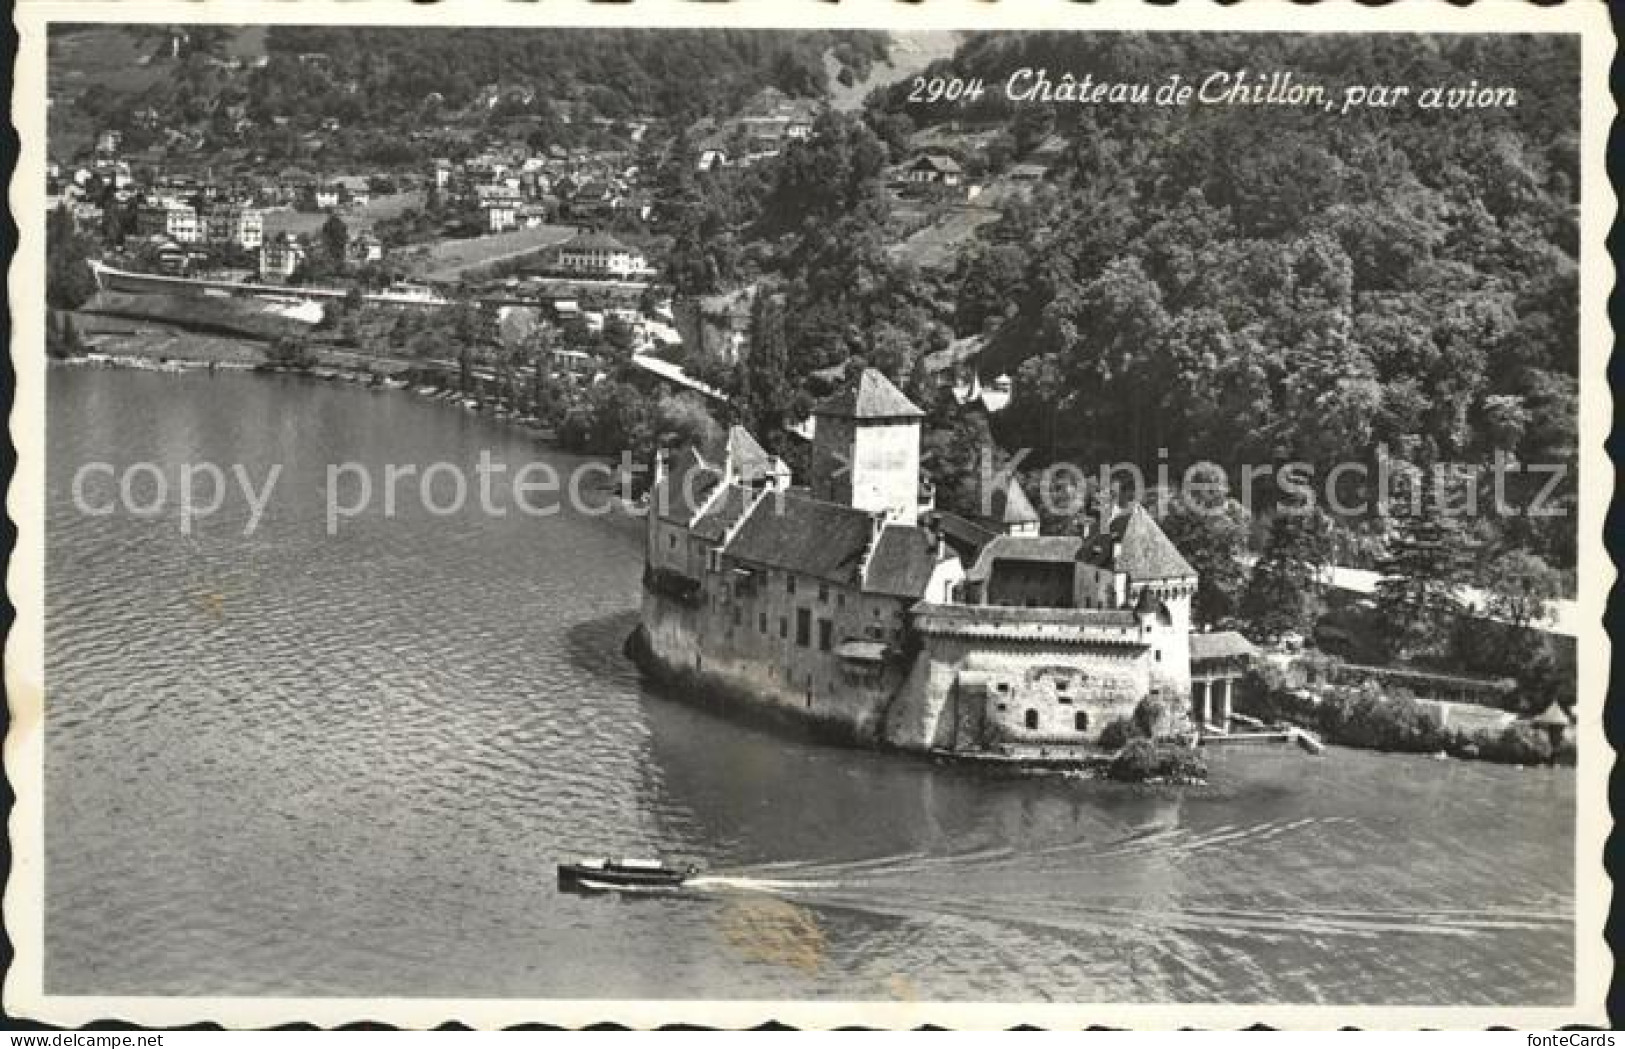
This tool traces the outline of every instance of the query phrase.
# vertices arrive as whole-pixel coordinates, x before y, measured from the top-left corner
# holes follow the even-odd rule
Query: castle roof
[[[855,381],[815,406],[814,414],[867,420],[912,419],[923,417],[924,412],[910,401],[880,372],[872,368],[865,368]]]
[[[700,515],[691,526],[691,533],[714,543],[722,540],[729,529],[739,521],[749,509],[752,493],[750,489],[738,484],[728,484],[711,498]]]
[[[767,494],[753,503],[725,551],[731,557],[847,585],[857,581],[857,573],[874,531],[874,518],[869,512],[813,498],[803,492],[793,490]]]
[[[1038,523],[1040,519],[1020,485],[1011,481],[993,493],[991,504],[992,513],[991,519],[1004,525],[1029,524]]]
[[[728,430],[725,446],[726,461],[736,475],[749,481],[766,475],[771,464],[770,456],[757,440],[743,426],[733,425]]]
[[[967,580],[985,580],[991,575],[993,564],[1000,560],[1069,563],[1075,560],[1083,544],[1079,536],[1023,536],[997,535],[982,548],[975,564],[967,572]]]
[[[924,595],[936,566],[935,546],[929,533],[922,528],[897,524],[888,524],[883,528],[868,562],[862,588],[864,592],[917,599]]]
[[[1152,517],[1138,503],[1112,522],[1111,530],[1117,544],[1113,569],[1135,580],[1194,577],[1196,573]]]
[[[692,446],[687,446],[671,456],[667,466],[666,476],[650,495],[653,506],[661,520],[686,525],[704,508],[707,500],[721,479],[721,474],[707,463]]]
[[[984,525],[948,511],[936,511],[931,516],[930,521],[952,548],[967,562],[974,561],[986,544],[1001,533]]]

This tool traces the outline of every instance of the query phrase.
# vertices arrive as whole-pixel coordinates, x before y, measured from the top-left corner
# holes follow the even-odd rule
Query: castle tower
[[[816,423],[809,473],[810,487],[815,498],[886,515],[893,520],[913,526],[918,518],[920,471],[920,420],[924,414],[878,371],[866,368],[855,381],[814,408]]]

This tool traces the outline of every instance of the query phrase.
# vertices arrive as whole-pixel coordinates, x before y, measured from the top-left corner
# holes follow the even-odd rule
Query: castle
[[[1131,713],[1143,697],[1159,696],[1217,731],[1228,721],[1231,689],[1251,650],[1237,634],[1192,634],[1190,608],[1198,576],[1148,513],[1138,505],[1107,515],[1085,536],[1044,536],[1031,505],[1014,483],[991,499],[992,516],[976,520],[930,510],[920,483],[920,411],[879,372],[866,369],[845,389],[817,406],[807,488],[793,486],[788,468],[737,425],[714,450],[687,449],[659,458],[650,498],[642,621],[636,646],[644,667],[699,694],[818,722],[857,742],[965,756],[1054,758],[1091,751],[1108,722]]]

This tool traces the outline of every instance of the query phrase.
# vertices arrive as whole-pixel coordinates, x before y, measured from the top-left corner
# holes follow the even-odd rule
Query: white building
[[[304,245],[298,238],[279,233],[265,241],[260,247],[260,271],[262,277],[276,277],[286,280],[296,271],[306,258],[307,252]]]
[[[599,233],[578,234],[557,247],[555,259],[558,269],[568,273],[586,276],[623,279],[645,276],[651,272],[644,254],[607,234]]]
[[[215,207],[204,218],[205,241],[212,244],[233,244],[245,250],[256,250],[262,245],[264,229],[263,214],[259,209],[235,204]]]
[[[203,232],[195,209],[188,205],[172,200],[159,200],[141,207],[137,215],[137,234],[144,236],[164,235],[182,244],[199,243],[203,238]]]

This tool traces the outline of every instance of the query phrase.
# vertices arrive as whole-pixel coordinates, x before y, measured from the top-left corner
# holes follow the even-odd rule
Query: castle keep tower
[[[924,414],[878,371],[866,368],[854,383],[815,407],[816,426],[809,471],[813,498],[886,515],[891,520],[914,526],[918,517],[920,470],[920,420]]]

